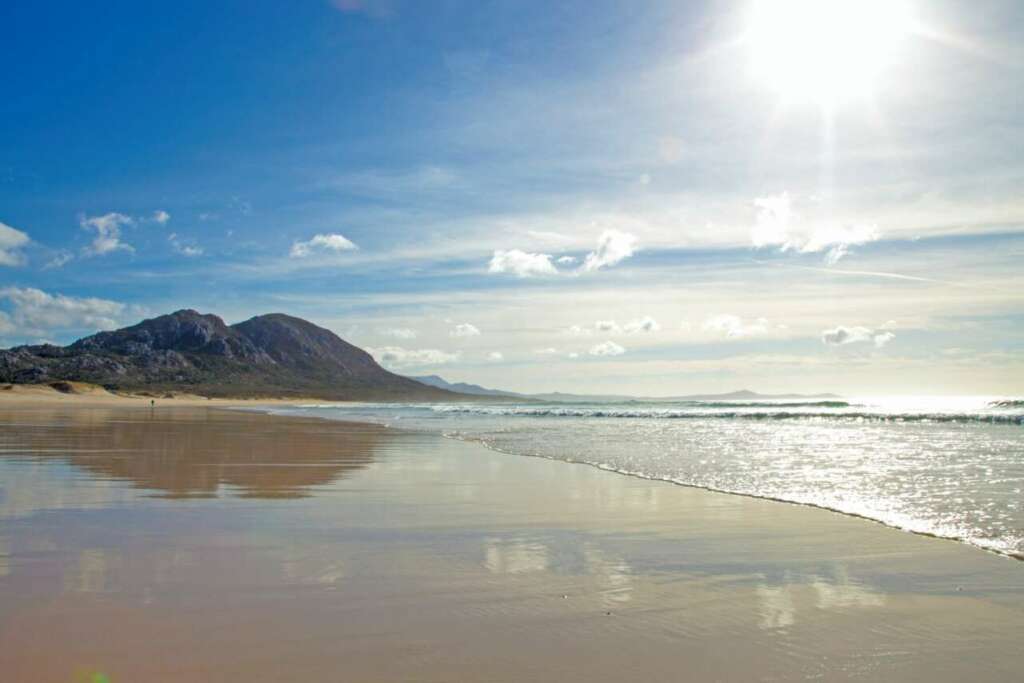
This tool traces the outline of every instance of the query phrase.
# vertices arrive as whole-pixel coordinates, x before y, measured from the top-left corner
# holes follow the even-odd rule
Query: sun
[[[746,35],[754,79],[789,101],[810,101],[829,106],[859,96],[870,95],[878,78],[897,60],[900,46],[914,27],[912,8],[906,0],[756,0],[751,7]]]

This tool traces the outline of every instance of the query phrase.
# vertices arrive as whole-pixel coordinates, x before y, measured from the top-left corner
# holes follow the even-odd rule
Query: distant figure
[[[150,403],[152,408],[153,407],[155,406],[155,399],[151,399]]]

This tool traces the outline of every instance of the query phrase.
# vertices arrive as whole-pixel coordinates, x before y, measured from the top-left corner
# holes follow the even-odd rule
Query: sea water
[[[856,398],[837,400],[718,401],[585,403],[509,403],[309,405],[272,411],[382,423],[401,428],[432,431],[453,438],[475,441],[501,452],[591,464],[615,472],[725,492],[815,506],[870,519],[905,530],[959,540],[992,551],[1024,558],[1024,401],[1010,398],[950,397],[944,398]]]

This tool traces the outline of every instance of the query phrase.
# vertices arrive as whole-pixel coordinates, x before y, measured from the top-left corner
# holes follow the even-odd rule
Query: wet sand
[[[580,465],[493,453],[479,446],[370,426],[195,407],[7,401],[0,404],[0,672],[10,681],[512,681],[713,680],[1006,681],[1020,677],[1024,628],[1024,564],[947,541],[920,537],[824,511],[644,481]]]

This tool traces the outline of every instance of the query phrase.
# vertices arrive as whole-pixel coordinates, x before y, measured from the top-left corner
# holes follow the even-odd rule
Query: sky
[[[906,0],[573,1],[335,0],[143,3],[4,3],[0,124],[0,346],[72,340],[184,307],[217,314],[231,324],[269,311],[293,314],[329,328],[401,374],[432,374],[509,390],[678,394],[737,390],[863,394],[1020,394],[1024,367],[1024,3]]]

